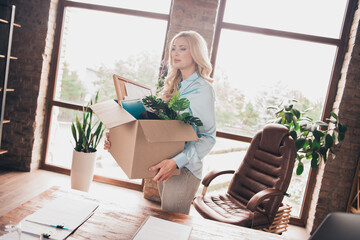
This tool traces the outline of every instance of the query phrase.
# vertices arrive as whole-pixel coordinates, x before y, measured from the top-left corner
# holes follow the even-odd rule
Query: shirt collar
[[[179,83],[179,88],[185,89],[187,87],[191,84],[197,79],[199,78],[199,76],[196,70],[193,74],[186,79],[180,82]]]

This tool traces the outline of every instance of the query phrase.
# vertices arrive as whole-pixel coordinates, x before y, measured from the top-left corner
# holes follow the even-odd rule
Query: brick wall
[[[15,22],[22,25],[22,28],[14,28],[12,54],[19,59],[11,62],[10,67],[8,88],[15,88],[15,92],[7,94],[6,111],[5,117],[10,119],[11,123],[4,126],[2,146],[4,149],[8,149],[8,153],[1,156],[0,163],[0,168],[8,168],[27,171],[38,168],[40,163],[40,157],[43,139],[45,109],[50,63],[54,36],[55,22],[55,18],[58,0],[7,0],[5,4],[12,4],[16,5],[16,9]]]
[[[330,158],[325,165],[320,166],[316,181],[310,209],[307,230],[311,232],[315,230],[328,213],[336,211],[344,212],[346,209],[357,164],[359,160],[360,148],[360,54],[360,31],[358,27],[360,18],[360,11],[358,8],[355,13],[350,35],[347,52],[344,59],[336,99],[333,105],[333,111],[337,113],[340,119],[348,128],[345,138],[334,159]]]
[[[174,0],[172,8],[170,14],[171,15],[170,20],[169,30],[167,34],[167,46],[175,34],[181,31],[188,30],[192,30],[196,31],[203,36],[206,41],[208,45],[209,52],[211,52],[211,47],[213,42],[215,30],[215,26],[218,6],[220,0],[199,0],[195,1],[191,0]],[[158,193],[157,184],[149,179],[147,179],[144,184],[144,197],[151,200],[156,201],[160,201],[159,195]],[[166,57],[168,54],[166,50]]]

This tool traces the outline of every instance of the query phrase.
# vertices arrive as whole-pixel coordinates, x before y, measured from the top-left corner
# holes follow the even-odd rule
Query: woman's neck
[[[194,67],[185,69],[180,69],[181,74],[182,78],[182,80],[186,80],[189,77],[195,72],[196,68],[195,65]]]

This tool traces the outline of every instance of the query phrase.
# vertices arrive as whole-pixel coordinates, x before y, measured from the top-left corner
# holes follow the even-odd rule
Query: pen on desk
[[[65,225],[49,225],[52,227],[59,228],[57,229],[70,230],[67,228],[63,226]]]
[[[59,223],[59,225],[49,224],[42,223],[29,220],[27,220],[27,221],[37,224],[45,226],[53,227],[58,229],[67,230],[71,230],[68,228],[64,227],[64,225],[60,225]]]

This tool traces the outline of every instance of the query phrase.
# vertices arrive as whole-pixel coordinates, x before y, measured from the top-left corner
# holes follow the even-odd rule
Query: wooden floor
[[[31,199],[54,185],[70,189],[70,176],[43,170],[39,170],[32,172],[9,172],[0,170],[0,216],[1,216]],[[101,183],[93,182],[88,193],[99,199],[105,198],[106,199],[112,199],[112,201],[131,201],[132,203],[136,202],[154,207],[160,207],[157,203],[144,199],[142,192],[137,191]],[[304,228],[293,226],[290,225],[288,231],[283,234],[294,239],[304,240],[308,239],[309,235]],[[190,216],[202,218],[192,207],[190,212]]]

